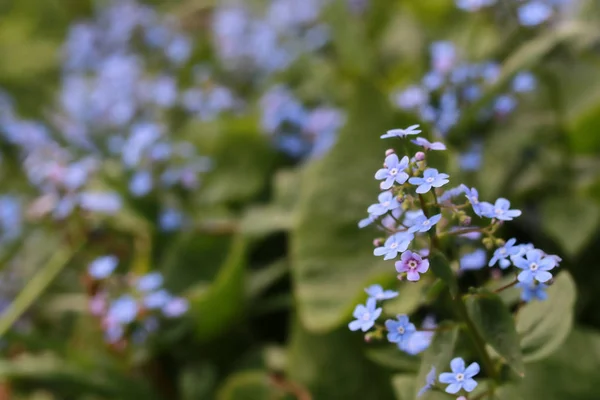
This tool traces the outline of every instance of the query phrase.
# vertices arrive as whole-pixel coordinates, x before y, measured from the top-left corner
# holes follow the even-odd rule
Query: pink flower
[[[429,261],[425,259],[425,260],[418,254],[412,252],[409,250],[404,252],[401,256],[401,260],[395,263],[396,270],[400,273],[405,272],[407,273],[407,279],[410,281],[418,281],[420,278],[420,273],[424,273],[428,271],[429,267]]]

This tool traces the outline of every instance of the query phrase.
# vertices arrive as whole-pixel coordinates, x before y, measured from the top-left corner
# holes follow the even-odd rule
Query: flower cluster
[[[521,299],[526,302],[545,299],[547,284],[552,278],[552,271],[562,260],[557,256],[547,254],[529,244],[517,244],[516,238],[505,241],[496,236],[498,230],[505,223],[519,217],[522,211],[512,208],[509,200],[501,197],[493,202],[480,200],[478,191],[463,184],[449,188],[450,176],[429,166],[427,162],[427,152],[446,149],[442,143],[430,143],[427,139],[415,137],[421,132],[417,124],[408,128],[390,130],[381,138],[414,138],[410,141],[421,148],[410,157],[406,155],[401,158],[391,149],[387,151],[383,165],[374,175],[382,191],[378,197],[378,202],[368,207],[369,216],[358,223],[360,228],[374,224],[385,236],[375,240],[374,256],[383,256],[384,260],[395,260],[395,267],[399,281],[417,282],[428,278],[432,251],[440,252],[455,238],[468,242],[473,249],[460,257],[460,269],[456,272],[497,266],[503,271],[512,266],[517,267],[516,280],[505,288],[516,286],[522,289]],[[399,315],[394,319],[387,319],[382,326],[376,322],[384,311],[376,303],[397,296],[398,292],[373,285],[365,290],[369,296],[365,304],[356,306],[349,328],[354,331],[360,330],[366,333],[366,339],[383,338],[383,332],[387,332],[387,341],[397,344],[400,350],[410,352],[407,344],[417,335],[425,333],[430,334],[437,328],[416,328],[407,315]],[[446,392],[454,394],[460,391],[471,392],[477,384],[473,377],[479,373],[479,366],[476,362],[467,367],[461,358],[455,358],[451,364],[452,373],[442,373],[437,381],[447,384]],[[436,373],[432,372],[424,390],[433,387]],[[429,337],[420,338],[423,345],[420,351],[428,347]]]
[[[89,309],[93,315],[100,318],[106,341],[113,344],[130,337],[136,341],[141,341],[150,333],[159,328],[160,324],[159,314],[167,318],[176,318],[186,313],[189,307],[188,302],[185,298],[174,296],[163,288],[163,276],[157,272],[152,272],[142,276],[131,276],[125,277],[112,274],[118,265],[119,261],[115,255],[106,255],[97,258],[88,265],[87,274],[90,280],[90,294]]]
[[[339,130],[345,121],[345,116],[340,110],[327,106],[320,106],[310,110],[303,106],[288,89],[282,86],[275,86],[267,91],[262,97],[260,102],[261,108],[261,124],[264,131],[273,136],[276,146],[282,151],[293,157],[302,157],[306,156],[317,157],[327,151],[335,141]]]
[[[430,47],[431,69],[422,79],[420,84],[411,86],[403,90],[393,93],[392,100],[401,110],[416,111],[422,120],[432,124],[438,134],[443,136],[458,123],[460,115],[460,109],[462,105],[472,103],[480,99],[486,88],[495,83],[500,74],[500,65],[494,62],[478,63],[469,63],[461,62],[456,47],[452,42],[441,41],[433,43]],[[488,119],[491,115],[506,116],[514,110],[518,101],[518,95],[534,90],[536,86],[536,79],[530,72],[521,72],[514,77],[509,91],[498,96],[481,115],[481,119]]]
[[[537,26],[546,22],[550,21],[558,15],[563,9],[571,4],[574,0],[527,0],[518,2],[517,7],[517,15],[520,24],[528,27]],[[470,12],[475,12],[487,7],[492,6],[501,2],[496,0],[456,0],[456,6],[460,9]]]

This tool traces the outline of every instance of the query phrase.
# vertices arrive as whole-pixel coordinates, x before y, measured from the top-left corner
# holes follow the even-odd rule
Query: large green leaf
[[[548,235],[555,239],[568,254],[575,257],[589,241],[600,225],[600,207],[594,202],[581,197],[571,196],[556,197],[547,199],[542,205],[542,227]]]
[[[381,133],[393,127],[387,97],[364,82],[356,88],[348,122],[340,134],[338,141],[328,155],[305,171],[298,207],[297,223],[292,232],[292,270],[300,318],[308,329],[316,331],[329,330],[345,322],[366,281],[384,271],[394,272],[393,261],[384,262],[374,256],[372,242],[377,233],[371,229],[358,230],[356,222],[365,217],[367,206],[377,200],[377,183],[372,176],[383,161],[385,147],[393,146],[396,142],[387,142],[377,138]]]
[[[443,254],[435,250],[431,255],[430,260],[430,265],[432,272],[448,286],[451,294],[454,298],[458,293],[458,285],[456,275],[451,268],[450,264]]]
[[[469,296],[466,301],[466,305],[469,315],[483,339],[501,356],[512,369],[520,375],[523,374],[524,367],[522,354],[517,333],[512,315],[500,297],[496,294],[483,290],[476,294]]]
[[[265,371],[258,370],[254,371],[246,371],[235,374],[228,378],[223,386],[217,395],[217,400],[269,400],[281,395],[270,382],[268,374]]]
[[[535,301],[527,304],[519,311],[516,328],[521,338],[521,344],[525,362],[533,362],[547,357],[560,347],[570,333],[573,322],[573,315],[576,296],[576,288],[570,274],[566,271],[562,271],[555,279],[554,283],[548,290],[548,299],[544,301]]]
[[[389,374],[383,369],[374,364],[365,358],[360,348],[366,346],[360,333],[351,332],[345,327],[326,334],[320,334],[312,333],[303,328],[300,322],[296,321],[293,325],[287,363],[287,367],[290,379],[307,388],[312,395],[314,400],[342,400],[358,398],[367,399],[389,399],[393,398]]]
[[[444,371],[448,370],[450,362],[455,356],[454,352],[459,333],[458,327],[448,330],[442,330],[435,333],[431,345],[424,353],[419,371],[415,380],[414,394],[415,398],[420,389],[425,385],[427,375],[433,367],[438,374]],[[424,400],[431,400],[436,399],[437,393],[427,392],[421,398]]]

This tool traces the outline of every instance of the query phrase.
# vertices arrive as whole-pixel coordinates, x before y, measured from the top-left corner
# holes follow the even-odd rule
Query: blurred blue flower
[[[487,252],[483,249],[478,249],[472,252],[462,255],[460,259],[460,270],[478,270],[485,266],[487,262]]]
[[[426,150],[446,150],[446,146],[443,143],[439,142],[429,142],[427,139],[419,137],[414,140],[412,140],[413,143],[424,148]]]
[[[481,9],[492,5],[496,3],[496,0],[455,0],[457,7],[463,10],[471,12],[479,11]]]
[[[179,297],[174,297],[162,308],[162,312],[166,317],[173,318],[179,317],[188,311],[189,307],[189,303],[187,299]]]
[[[522,301],[526,302],[530,302],[534,300],[545,301],[548,297],[547,291],[548,286],[542,283],[530,282],[520,282],[515,286],[523,290],[522,291],[520,297]]]
[[[159,225],[162,230],[166,232],[176,231],[183,223],[183,214],[179,211],[172,208],[167,209],[162,211],[159,218]]]
[[[426,381],[425,386],[422,387],[417,394],[417,397],[421,397],[424,393],[431,389],[435,383],[436,379],[437,376],[435,367],[431,367],[431,368],[427,375],[426,376]]]
[[[515,238],[511,238],[502,246],[496,249],[491,259],[487,265],[491,267],[498,263],[500,268],[504,269],[508,268],[511,264],[509,257],[517,256],[520,252],[519,246],[515,246],[516,240]]]
[[[163,289],[158,291],[147,294],[143,299],[143,304],[146,308],[151,310],[156,309],[160,309],[166,306],[173,297],[165,290]]]
[[[365,289],[365,291],[369,296],[378,300],[385,300],[393,298],[398,296],[398,292],[391,290],[384,290],[379,284],[374,284]]]
[[[112,255],[105,256],[99,257],[92,261],[88,266],[88,272],[92,278],[97,279],[104,279],[111,275],[114,270],[117,266],[119,261],[116,256]]]
[[[164,279],[160,272],[152,272],[138,278],[136,282],[136,286],[137,290],[144,292],[150,292],[159,289],[163,284]]]
[[[82,192],[80,195],[79,201],[82,208],[88,211],[110,214],[115,214],[121,209],[122,205],[121,197],[117,193],[111,192]]]
[[[396,129],[388,130],[385,134],[380,137],[383,138],[389,138],[396,137],[403,138],[409,135],[414,135],[418,134],[422,132],[419,128],[419,125],[413,125],[403,129]]]
[[[496,200],[494,205],[484,202],[480,203],[483,216],[489,218],[495,218],[499,220],[505,221],[509,221],[514,218],[518,217],[523,213],[519,210],[515,209],[510,209],[510,201],[504,198],[500,198]]]
[[[137,316],[139,309],[137,301],[130,295],[123,295],[112,302],[109,307],[107,314],[107,318],[110,320],[123,325],[128,324],[134,321]]]
[[[539,25],[544,22],[548,20],[553,14],[552,7],[548,4],[542,1],[534,1],[529,2],[522,5],[518,8],[518,17],[521,24],[525,26],[534,26]]]
[[[348,326],[351,331],[356,331],[360,329],[365,332],[372,328],[379,317],[383,309],[376,307],[376,300],[373,298],[368,298],[365,306],[361,304],[356,306],[353,313],[354,321],[350,322]]]
[[[519,93],[530,92],[535,90],[537,82],[535,76],[528,72],[519,72],[514,78],[512,84],[513,91]]]

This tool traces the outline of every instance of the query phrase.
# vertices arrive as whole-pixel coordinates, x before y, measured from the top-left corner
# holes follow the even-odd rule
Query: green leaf
[[[598,372],[600,368],[600,334],[596,331],[574,329],[563,344],[551,355],[544,360],[526,365],[526,375],[524,379],[514,384],[501,387],[496,396],[502,400],[538,399],[551,400],[591,400],[600,398],[600,388],[598,384]]]
[[[576,289],[573,279],[567,271],[563,271],[556,276],[554,283],[548,289],[548,299],[544,301],[534,301],[525,305],[518,313],[516,329],[521,337],[521,345],[525,362],[537,361],[550,355],[561,346],[569,334],[573,324]]]
[[[272,285],[283,277],[289,270],[289,265],[286,259],[281,259],[260,269],[248,273],[248,278],[246,284],[246,295],[248,299],[253,299],[258,297]]]
[[[383,161],[385,148],[394,144],[378,139],[378,135],[392,126],[388,98],[365,82],[357,87],[349,113],[349,120],[330,152],[304,172],[296,222],[291,234],[291,264],[299,315],[305,326],[312,331],[327,331],[344,323],[368,280],[385,272],[393,272],[393,263],[384,261],[374,256],[372,243],[376,230],[368,229],[359,230],[356,223],[365,216],[368,205],[375,201],[378,191],[373,175]]]
[[[290,230],[293,225],[293,216],[291,212],[275,205],[263,206],[250,207],[246,212],[240,223],[240,229],[241,233],[251,238],[262,238],[270,234],[277,232]]]
[[[369,361],[363,354],[361,350],[365,345],[362,334],[349,331],[347,327],[343,327],[335,331],[325,334],[318,334],[312,333],[302,327],[298,320],[294,322],[288,353],[287,369],[290,379],[306,388],[312,395],[315,400],[326,399],[386,399],[393,398],[390,377],[387,371]]]
[[[468,297],[466,301],[466,305],[469,315],[483,339],[496,351],[516,373],[523,376],[524,368],[523,359],[518,337],[513,318],[507,307],[499,296],[493,293],[482,290],[476,294]]]
[[[414,400],[414,394],[415,376],[406,374],[399,374],[392,377],[392,385],[395,392],[395,396],[396,400]]]
[[[454,356],[454,352],[459,333],[459,329],[456,327],[449,330],[443,330],[436,332],[429,348],[424,352],[420,368],[415,380],[414,399],[420,390],[425,384],[427,375],[433,366],[438,374],[448,369],[451,360]],[[426,400],[433,400],[435,395],[431,392],[428,392],[420,398]],[[439,324],[440,328],[444,327],[444,324]]]
[[[254,371],[246,371],[235,374],[228,378],[217,395],[217,400],[269,400],[282,396],[270,383],[269,377],[267,373],[260,370]]]
[[[209,340],[217,336],[237,320],[243,309],[245,299],[244,292],[246,245],[245,241],[241,236],[234,239],[228,257],[220,269],[216,278],[208,288],[194,295],[195,289],[190,290],[191,309],[190,314],[195,316],[196,326],[196,333],[199,340]]]
[[[600,224],[600,207],[592,201],[576,196],[565,196],[561,197],[555,197],[546,199],[542,204],[542,227],[546,233],[558,242],[565,251],[571,256],[575,256],[580,252],[593,236]]]
[[[437,251],[434,251],[429,258],[431,271],[432,271],[434,275],[441,279],[449,288],[451,294],[454,298],[458,293],[458,284],[456,279],[456,275],[451,268],[450,264],[443,254]]]
[[[370,360],[384,367],[398,371],[404,371],[417,372],[420,365],[420,358],[416,356],[410,355],[398,349],[398,347],[394,345],[386,345],[382,346],[379,346],[367,349],[365,354]]]
[[[423,285],[417,283],[409,282],[404,284],[399,288],[397,297],[386,301],[383,305],[383,310],[385,314],[394,316],[398,314],[410,314],[416,310],[423,302],[424,298],[422,293]],[[383,288],[387,288],[387,286],[382,283]],[[393,282],[398,282],[395,278]]]

